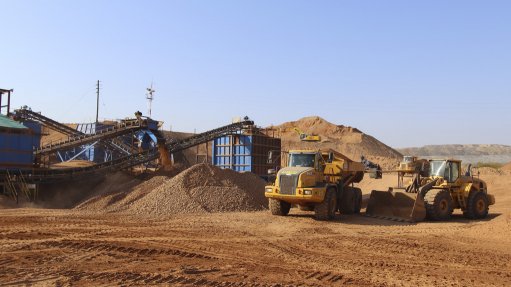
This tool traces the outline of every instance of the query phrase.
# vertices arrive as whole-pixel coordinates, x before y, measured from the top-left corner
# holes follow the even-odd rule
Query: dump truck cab
[[[334,218],[335,212],[339,210],[344,213],[355,213],[360,211],[361,201],[361,190],[352,186],[353,184],[361,181],[364,176],[364,164],[355,162],[345,156],[333,150],[324,151],[304,150],[291,150],[287,158],[287,166],[278,171],[274,184],[265,187],[265,195],[269,200],[270,209],[273,215],[287,215],[291,207],[296,206],[303,210],[315,211],[316,218],[322,220]]]

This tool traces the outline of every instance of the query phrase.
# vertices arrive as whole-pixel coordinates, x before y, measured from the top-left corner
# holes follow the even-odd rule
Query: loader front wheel
[[[269,200],[269,208],[272,214],[273,215],[284,216],[288,215],[289,212],[291,207],[291,204],[288,203],[277,199],[271,198]]]
[[[436,221],[448,220],[451,216],[453,211],[453,206],[452,199],[450,193],[446,190],[431,190],[426,193],[424,199],[426,210],[426,212],[428,219]]]
[[[315,213],[315,218],[318,220],[329,220],[334,218],[337,207],[337,199],[336,192],[335,188],[330,188],[326,190],[325,198],[324,199],[322,203],[316,204],[314,209]]]
[[[464,217],[471,219],[480,219],[485,218],[488,214],[489,207],[488,202],[487,196],[483,192],[475,191],[477,192],[472,192],[469,196],[466,209],[463,213]]]

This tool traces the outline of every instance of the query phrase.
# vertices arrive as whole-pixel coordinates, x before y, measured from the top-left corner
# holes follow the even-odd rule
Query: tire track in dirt
[[[216,259],[218,258],[208,255],[191,252],[178,249],[141,248],[120,246],[114,243],[91,241],[78,241],[64,240],[62,241],[48,241],[40,243],[42,245],[53,248],[64,248],[73,249],[78,251],[91,252],[116,252],[140,255],[141,256],[146,256],[165,255],[182,257],[186,258],[207,259]]]
[[[44,278],[52,281],[58,277],[62,281],[66,281],[62,278],[66,278],[75,284],[79,283],[88,284],[119,284],[125,286],[136,286],[145,285],[166,284],[190,286],[235,287],[262,287],[283,286],[292,287],[297,286],[291,284],[269,283],[262,283],[246,281],[220,281],[207,279],[200,276],[203,272],[197,272],[190,275],[198,274],[199,276],[188,276],[181,274],[160,274],[132,272],[96,272],[69,270],[54,272],[50,270],[46,271],[40,270],[26,270],[22,271],[12,268],[6,268],[5,271],[10,272],[16,272],[19,276],[24,278],[16,281],[4,282],[5,285],[29,284],[39,282],[44,282]]]

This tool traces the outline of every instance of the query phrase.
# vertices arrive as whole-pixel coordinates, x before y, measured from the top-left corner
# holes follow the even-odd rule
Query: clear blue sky
[[[125,118],[137,110],[146,111],[145,89],[153,80],[156,91],[152,118],[165,121],[165,127],[180,131],[203,131],[229,123],[232,117],[248,115],[262,127],[317,114],[334,123],[354,126],[394,147],[419,146],[427,144],[470,143],[511,144],[511,1],[295,1],[75,1],[12,1],[1,1],[0,33],[2,40],[0,51],[0,88],[15,89],[13,104],[17,107],[25,104],[63,122],[93,122],[95,115],[95,80],[102,80],[100,118]]]

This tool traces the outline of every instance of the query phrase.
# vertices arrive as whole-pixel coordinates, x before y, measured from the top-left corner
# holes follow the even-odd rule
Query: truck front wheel
[[[326,220],[333,219],[335,216],[335,212],[337,208],[337,199],[336,192],[335,188],[329,188],[326,192],[324,200],[320,203],[315,205],[315,218],[318,220]]]
[[[269,198],[269,208],[273,216],[274,215],[284,216],[288,215],[289,212],[291,207],[291,204],[288,203],[277,199],[271,198]]]

